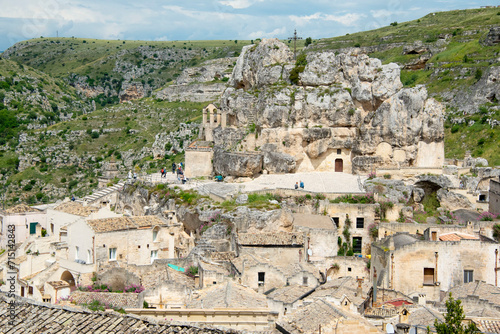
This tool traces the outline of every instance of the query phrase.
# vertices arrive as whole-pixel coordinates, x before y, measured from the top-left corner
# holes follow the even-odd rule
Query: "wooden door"
[[[343,160],[341,159],[336,159],[335,162],[335,172],[343,172]]]

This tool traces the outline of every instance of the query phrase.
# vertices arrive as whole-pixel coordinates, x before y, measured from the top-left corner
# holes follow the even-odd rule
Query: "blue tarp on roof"
[[[181,272],[185,272],[185,269],[177,266],[176,265],[168,264],[168,266],[177,271]]]

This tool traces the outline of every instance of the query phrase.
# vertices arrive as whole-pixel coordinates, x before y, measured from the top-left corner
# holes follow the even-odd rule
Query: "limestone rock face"
[[[215,174],[220,174],[226,176],[228,175],[244,177],[251,177],[258,173],[262,170],[262,155],[258,154],[248,155],[250,154],[242,154],[226,152],[221,150],[215,150],[214,155],[214,168]]]
[[[437,199],[439,200],[441,207],[446,209],[452,211],[459,209],[467,209],[472,210],[475,208],[472,204],[464,195],[456,193],[443,189],[439,189],[437,192]]]
[[[235,225],[236,230],[243,233],[268,232],[276,232],[280,231],[291,232],[293,229],[293,216],[290,210],[285,208],[276,210],[266,211],[261,211],[242,206],[237,208],[231,215],[230,219]]]
[[[299,72],[297,86],[289,81],[290,74],[295,67],[291,53],[287,46],[275,39],[264,40],[259,45],[245,47],[235,65],[229,87],[222,94],[220,102],[222,112],[227,114],[227,128],[218,130],[214,145],[227,150],[246,152],[264,151],[265,145],[275,145],[274,153],[283,153],[292,157],[296,163],[278,163],[279,167],[273,169],[265,162],[273,159],[272,154],[264,153],[265,169],[272,173],[321,170],[332,171],[340,158],[343,162],[343,172],[369,172],[378,166],[393,167],[406,166],[429,167],[443,166],[444,160],[444,145],[443,108],[441,104],[428,96],[425,87],[403,88],[400,78],[400,68],[395,64],[383,65],[380,60],[356,53],[311,52],[306,55],[307,64]],[[246,132],[251,127],[255,129],[255,133]]]
[[[250,89],[255,86],[269,85],[275,83],[280,79],[283,69],[282,64],[290,62],[293,58],[293,54],[285,44],[276,39],[265,39],[257,45],[251,45],[243,47],[241,54],[234,68],[230,85],[236,88]]]

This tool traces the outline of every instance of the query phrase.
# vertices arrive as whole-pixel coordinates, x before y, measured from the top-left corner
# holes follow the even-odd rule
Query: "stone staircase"
[[[110,187],[104,188],[90,195],[84,197],[84,198],[75,201],[83,204],[84,203],[91,203],[96,201],[100,199],[105,196],[117,191],[121,190],[125,184],[126,183],[122,181]]]

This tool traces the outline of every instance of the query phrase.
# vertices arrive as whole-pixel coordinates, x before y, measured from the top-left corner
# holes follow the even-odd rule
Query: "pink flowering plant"
[[[479,217],[480,220],[483,221],[492,221],[498,217],[494,214],[488,211],[484,212],[482,212]]]
[[[140,293],[144,291],[145,289],[142,285],[138,284],[131,284],[133,285],[125,286],[125,287],[124,291],[130,293]]]

